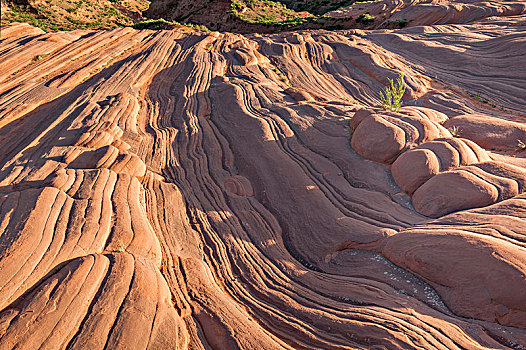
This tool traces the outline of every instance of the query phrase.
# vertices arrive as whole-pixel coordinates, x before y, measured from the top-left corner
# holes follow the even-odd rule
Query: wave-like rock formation
[[[237,34],[123,29],[45,33],[22,23],[3,26],[0,44],[0,349],[525,349],[526,343],[526,162],[516,144],[524,135],[526,72],[519,63],[526,50],[525,16],[483,19],[468,25],[442,25],[387,31],[319,31],[243,36]],[[400,71],[406,76],[405,106],[397,113],[379,110],[376,94]]]
[[[396,23],[395,27],[432,25],[443,24],[467,24],[474,21],[494,17],[505,17],[522,15],[526,13],[526,3],[522,1],[504,1],[468,0],[443,1],[439,0],[378,0],[376,1],[357,1],[351,5],[328,13],[328,15],[341,18],[356,17],[367,14],[374,17],[374,21],[370,23],[369,27],[391,27]]]

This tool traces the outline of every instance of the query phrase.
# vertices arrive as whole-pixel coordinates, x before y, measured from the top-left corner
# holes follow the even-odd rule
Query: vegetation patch
[[[152,19],[139,22],[133,25],[132,27],[139,30],[142,29],[149,29],[156,30],[167,29],[171,29],[175,27],[175,26],[179,24],[178,22],[171,22],[161,18],[162,19]]]
[[[481,102],[489,105],[495,108],[497,107],[496,104],[490,103],[487,99],[475,94],[470,94],[470,96],[476,100],[480,101]]]
[[[496,108],[504,112],[508,111],[507,109],[503,107],[491,102],[487,99],[476,94],[470,93],[466,91],[472,98],[478,101],[488,105],[494,108]]]
[[[402,28],[406,27],[409,22],[408,20],[404,19],[401,19],[397,20],[391,21],[399,27]]]
[[[142,18],[142,11],[147,10],[150,1],[142,0],[33,0],[28,1],[16,0],[17,1],[2,0],[2,7],[1,24],[16,22],[28,23],[47,32],[51,31],[85,29],[112,28],[131,25],[136,22],[135,18]]]
[[[198,1],[189,9],[177,9],[178,1],[170,0],[165,6],[167,11],[151,15],[154,19],[145,18],[142,13],[149,9],[150,1],[146,0],[2,0],[2,11],[1,24],[13,22],[25,22],[47,31],[110,28],[132,26],[137,29],[171,29],[178,25],[185,25],[199,31],[209,31],[203,24],[210,24],[212,29],[239,32],[278,32],[286,30],[317,29],[337,30],[353,27],[355,23],[350,16],[331,16],[324,13],[350,5],[356,1],[326,0],[303,1],[285,0],[274,1],[268,0],[248,0]],[[367,24],[374,21],[374,17],[367,14],[357,18],[357,22]],[[180,11],[177,16],[170,16],[176,9]],[[192,22],[198,24],[187,24],[183,22]],[[216,13],[219,8],[220,16]]]
[[[291,86],[291,85],[287,77],[276,65],[272,64],[271,67],[272,70],[277,74],[281,81],[289,86]]]
[[[460,137],[461,133],[461,131],[457,126],[453,126],[447,129],[449,130],[449,131],[453,137]]]
[[[204,32],[210,32],[210,31],[206,26],[197,24],[187,23],[185,23],[180,25],[185,26],[191,28],[197,31]]]
[[[351,5],[357,1],[327,0],[279,0],[283,3],[289,8],[298,11],[306,11],[315,15],[320,16],[332,11]]]
[[[193,29],[197,31],[206,32],[210,31],[206,26],[193,24],[182,24],[178,22],[174,21],[168,21],[162,18],[160,19],[151,19],[139,22],[133,25],[132,27],[139,30],[143,29],[158,30],[169,30],[173,29],[178,26],[185,27]]]
[[[334,17],[312,14],[306,11],[298,12],[293,9],[286,7],[283,3],[287,4],[286,1],[277,2],[268,0],[232,0],[230,8],[232,15],[246,23],[263,25],[274,29],[273,31],[308,29],[318,29],[337,30],[345,28],[344,21],[350,21],[353,17]],[[332,2],[339,7],[350,2]]]
[[[317,22],[317,17],[309,14],[300,14],[297,12],[288,8],[281,3],[268,0],[232,0],[231,5],[231,11],[236,17],[246,22],[269,25],[293,26],[307,23],[312,21]]]
[[[43,59],[49,55],[50,54],[40,54],[42,55],[38,55],[33,58],[33,62],[36,62],[41,60],[42,59]]]
[[[356,22],[358,23],[369,24],[374,22],[375,21],[375,17],[370,15],[371,14],[365,13],[367,14],[362,14],[357,17]]]
[[[404,83],[404,75],[401,71],[395,83],[392,79],[388,79],[390,85],[385,88],[383,93],[381,92],[379,93],[382,107],[385,111],[398,112],[401,107],[401,100],[405,92],[406,87]]]

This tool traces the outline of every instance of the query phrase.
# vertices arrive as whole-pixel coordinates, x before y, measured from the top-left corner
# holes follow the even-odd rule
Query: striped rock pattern
[[[442,123],[462,115],[485,115],[516,122],[525,116],[526,72],[508,69],[518,58],[501,52],[526,52],[524,16],[464,25],[419,27],[396,31],[296,32],[268,36],[123,29],[45,33],[21,23],[3,27],[0,46],[0,349],[45,349],[520,349],[526,347],[526,228],[523,159],[496,152],[468,140],[452,138]],[[415,211],[415,196],[424,200],[444,182],[455,186],[474,177],[483,180],[492,201],[431,218]],[[353,139],[379,123],[404,136],[395,150],[382,159],[352,149]],[[407,87],[404,114],[385,114],[374,108],[379,90],[400,71],[405,73]],[[421,176],[406,178],[404,165],[393,171],[398,162],[409,156],[422,160]],[[505,112],[469,97],[467,89],[507,107]],[[349,124],[354,115],[363,119],[351,137]],[[470,63],[447,64],[459,56],[459,46]]]

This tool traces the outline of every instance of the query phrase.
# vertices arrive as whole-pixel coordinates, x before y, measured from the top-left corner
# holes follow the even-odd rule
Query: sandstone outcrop
[[[393,31],[304,31],[266,35],[120,29],[46,33],[21,23],[2,27],[0,51],[0,349],[416,349],[518,349],[526,347],[525,300],[526,250],[526,171],[520,165],[525,154],[513,148],[525,117],[526,71],[510,69],[526,51],[524,13],[461,24],[414,27]],[[407,88],[403,108],[396,114],[378,109],[377,93],[399,72],[404,72]],[[498,107],[473,99],[466,91],[479,94]],[[495,130],[510,130],[509,136],[491,137]],[[454,125],[461,129],[460,139],[447,130]],[[502,140],[502,151],[492,150],[494,140]]]

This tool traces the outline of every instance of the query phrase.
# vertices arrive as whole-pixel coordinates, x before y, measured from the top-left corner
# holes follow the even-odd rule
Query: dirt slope
[[[1,13],[0,20],[1,24],[5,24],[15,22],[25,22],[48,31],[83,29],[112,28],[131,25],[143,19],[142,12],[148,8],[149,1],[145,0],[93,0],[87,1],[79,0],[75,1],[65,0],[1,0]]]
[[[523,349],[526,345],[526,194],[526,154],[517,150],[517,139],[525,142],[526,70],[519,63],[526,50],[525,14],[495,17],[463,24],[414,27],[393,31],[318,31],[260,35],[122,29],[47,33],[23,23],[3,26],[0,49],[0,349],[416,349]],[[376,93],[400,72],[405,73],[405,107],[398,113],[379,110]]]
[[[311,29],[371,29],[388,28],[395,29],[413,26],[444,24],[466,24],[474,21],[497,16],[504,17],[520,15],[526,11],[526,3],[522,1],[506,1],[460,0],[449,1],[409,0],[340,1],[325,0],[307,1],[230,0],[211,1],[205,0],[192,1],[180,0],[153,0],[145,14],[148,18],[159,18],[203,25],[212,30],[245,33],[267,33]]]

